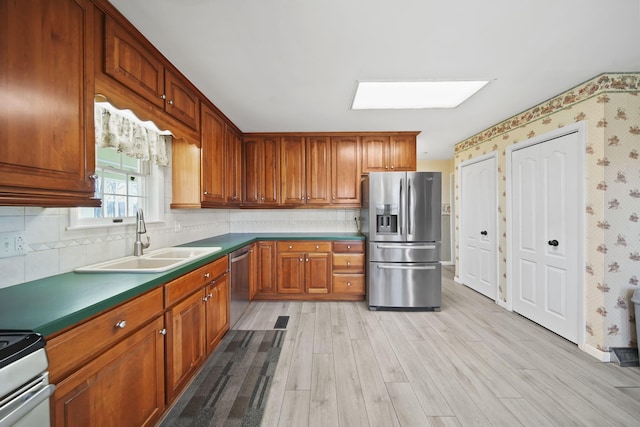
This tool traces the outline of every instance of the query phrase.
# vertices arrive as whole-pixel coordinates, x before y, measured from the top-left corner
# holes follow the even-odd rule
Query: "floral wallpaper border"
[[[598,92],[611,91],[627,92],[635,90],[640,91],[640,75],[627,73],[617,75],[609,73],[602,74],[595,78],[581,84],[570,90],[547,101],[510,118],[455,145],[454,152],[457,154],[469,149],[476,145],[525,125],[590,98]]]

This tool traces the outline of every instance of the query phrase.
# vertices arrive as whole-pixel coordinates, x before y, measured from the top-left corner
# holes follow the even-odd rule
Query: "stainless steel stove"
[[[0,427],[41,427],[50,425],[49,399],[55,388],[48,380],[48,362],[45,350],[45,340],[41,335],[31,332],[0,331]]]

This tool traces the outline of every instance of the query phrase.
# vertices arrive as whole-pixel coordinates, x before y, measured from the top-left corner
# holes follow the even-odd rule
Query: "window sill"
[[[128,226],[135,226],[136,224],[134,220],[129,222],[113,223],[107,223],[87,225],[69,226],[66,227],[65,230],[70,231],[106,228],[116,228]],[[145,221],[145,225],[158,224],[164,224],[167,222],[163,220],[152,220],[150,221]]]

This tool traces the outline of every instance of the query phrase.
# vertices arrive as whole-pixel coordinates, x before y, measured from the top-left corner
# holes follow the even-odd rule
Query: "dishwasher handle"
[[[247,249],[246,251],[241,252],[232,254],[230,259],[231,263],[239,262],[249,256],[250,252],[251,251]]]

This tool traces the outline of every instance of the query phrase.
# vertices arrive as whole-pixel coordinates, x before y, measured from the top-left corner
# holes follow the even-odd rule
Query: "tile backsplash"
[[[135,238],[135,225],[122,225],[99,228],[69,230],[69,208],[0,207],[0,232],[25,231],[28,254],[0,259],[0,288],[71,271],[77,267],[131,255]],[[326,209],[246,210],[234,209],[194,210],[176,210],[166,207],[164,221],[146,224],[151,241],[150,250],[180,244],[228,233],[279,232],[356,232],[357,228],[354,219],[360,212],[356,209]]]

